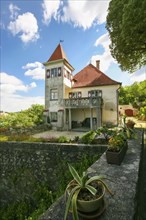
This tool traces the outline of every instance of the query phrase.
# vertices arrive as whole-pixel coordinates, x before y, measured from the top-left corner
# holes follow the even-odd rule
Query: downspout
[[[116,94],[117,98],[117,126],[119,123],[119,108],[118,110],[119,102],[119,91],[121,87],[121,82],[120,85],[118,89],[116,90],[117,96]]]

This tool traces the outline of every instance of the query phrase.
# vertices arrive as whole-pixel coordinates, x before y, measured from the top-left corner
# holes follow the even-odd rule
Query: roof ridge
[[[99,69],[96,68],[98,67],[96,67],[92,64],[90,62],[89,66],[90,65],[97,71],[102,74],[102,75],[97,78],[103,77],[101,76],[103,75],[110,80],[117,83],[120,83],[112,79],[104,73]]]
[[[121,83],[116,81],[112,79],[97,68],[92,64],[90,63],[80,71],[74,76],[74,79],[76,82],[73,87],[80,87],[91,86],[110,85],[121,84]]]

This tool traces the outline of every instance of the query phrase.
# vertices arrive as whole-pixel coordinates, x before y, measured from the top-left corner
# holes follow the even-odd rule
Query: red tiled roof
[[[79,72],[73,77],[74,83],[73,88],[96,86],[113,85],[120,84],[122,83],[113,80],[107,76],[94,66],[91,64],[89,64]]]
[[[58,45],[51,56],[47,62],[56,61],[57,60],[64,59],[68,62],[67,58],[64,51],[63,50],[62,46],[60,45],[62,44],[58,44]]]

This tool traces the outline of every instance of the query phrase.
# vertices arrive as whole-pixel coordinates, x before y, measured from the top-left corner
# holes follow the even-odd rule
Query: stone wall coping
[[[47,149],[52,150],[50,149],[54,150],[54,146],[56,148],[65,150],[66,149],[71,148],[75,150],[78,148],[82,149],[91,148],[89,147],[94,148],[103,148],[103,150],[107,148],[107,144],[92,144],[74,143],[58,143],[40,142],[25,142],[7,141],[2,141],[4,142],[0,142],[0,149],[4,150],[4,146],[6,150],[7,149],[11,149],[14,148],[16,151],[16,149],[21,150],[29,149],[30,150],[49,150]]]

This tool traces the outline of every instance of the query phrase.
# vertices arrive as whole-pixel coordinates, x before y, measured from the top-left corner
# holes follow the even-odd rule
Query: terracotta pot
[[[106,155],[107,163],[112,164],[120,165],[122,162],[125,156],[127,149],[127,144],[126,142],[125,146],[122,147],[120,151],[116,152],[115,152],[108,150],[106,151]]]

